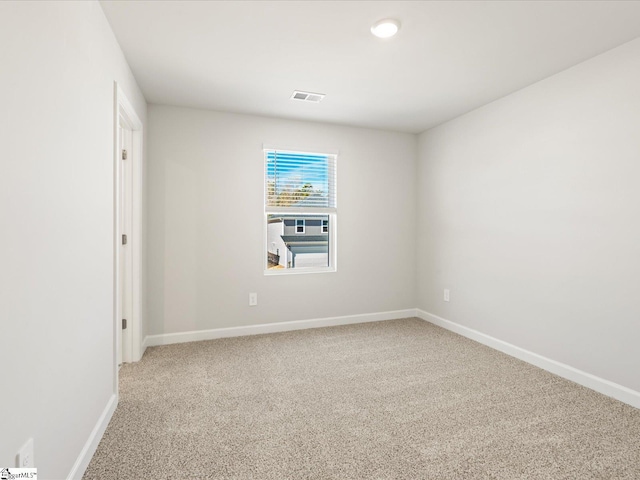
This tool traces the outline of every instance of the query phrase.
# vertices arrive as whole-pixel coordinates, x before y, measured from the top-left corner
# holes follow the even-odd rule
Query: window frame
[[[295,221],[295,227],[294,225],[295,234],[298,235],[305,234],[306,232],[306,220],[304,219],[300,219],[296,218]],[[299,221],[302,222],[301,227],[302,227],[302,231],[298,231],[298,223]]]
[[[280,148],[263,145],[263,185],[264,189],[263,202],[264,206],[263,225],[264,232],[262,244],[263,258],[263,272],[265,276],[294,275],[299,274],[332,273],[337,271],[337,163],[338,155],[337,151],[322,149],[315,150]],[[331,157],[329,169],[334,170],[327,172],[334,177],[331,185],[334,191],[330,191],[334,206],[330,207],[276,207],[268,206],[267,187],[268,178],[267,171],[267,155],[269,151],[315,156],[321,155]],[[268,254],[269,248],[268,231],[269,215],[304,216],[326,216],[328,233],[323,231],[323,220],[321,220],[321,235],[327,234],[328,260],[328,267],[302,267],[274,269],[268,269]],[[305,218],[296,218],[294,225],[294,231],[296,235],[303,235],[297,231],[297,220]],[[306,232],[307,221],[304,221],[304,232]]]

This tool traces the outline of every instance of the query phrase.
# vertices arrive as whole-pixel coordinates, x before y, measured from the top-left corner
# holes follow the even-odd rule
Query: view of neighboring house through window
[[[266,272],[271,273],[293,273],[331,271],[335,271],[335,225],[337,212],[336,205],[336,155],[330,154],[297,152],[271,149],[265,149],[265,195],[266,245]]]

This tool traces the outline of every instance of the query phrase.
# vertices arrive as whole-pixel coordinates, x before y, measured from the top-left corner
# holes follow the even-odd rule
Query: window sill
[[[332,267],[327,267],[325,268],[302,268],[280,269],[272,269],[264,270],[264,276],[279,276],[307,274],[330,273],[336,272],[336,268]]]

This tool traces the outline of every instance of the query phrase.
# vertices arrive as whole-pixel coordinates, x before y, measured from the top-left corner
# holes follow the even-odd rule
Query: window
[[[324,272],[336,270],[336,247],[335,226],[337,214],[336,201],[336,154],[309,153],[271,149],[265,149],[265,220],[266,224],[265,247],[266,252],[265,273],[271,274]]]

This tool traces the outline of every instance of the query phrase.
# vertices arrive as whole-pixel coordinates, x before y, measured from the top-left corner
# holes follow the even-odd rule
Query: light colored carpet
[[[88,479],[443,479],[640,479],[640,411],[418,319],[391,321],[191,343],[149,348],[141,362],[121,368],[120,403],[84,477]]]

